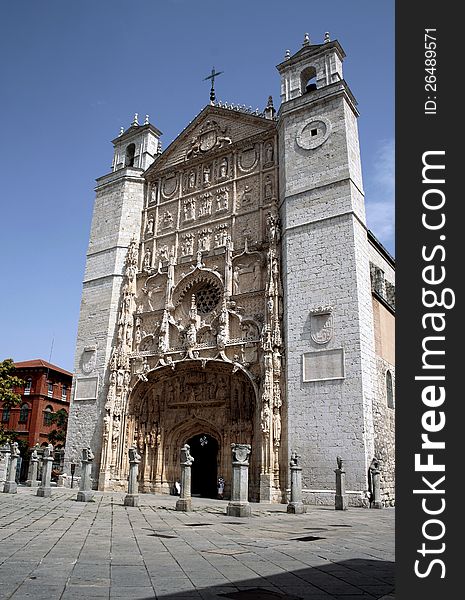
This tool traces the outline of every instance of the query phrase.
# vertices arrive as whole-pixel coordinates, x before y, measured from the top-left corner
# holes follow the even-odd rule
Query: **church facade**
[[[352,504],[360,503],[369,487],[369,466],[374,456],[382,461],[382,492],[386,504],[394,502],[394,359],[393,350],[394,277],[393,260],[366,229],[357,124],[356,102],[342,75],[343,49],[326,35],[323,44],[311,44],[307,38],[299,51],[277,66],[281,79],[281,104],[277,114],[270,99],[263,114],[211,101],[163,153],[160,149],[160,131],[148,122],[135,122],[115,139],[112,172],[98,179],[82,296],[65,464],[78,463],[82,447],[91,446],[96,457],[93,476],[100,489],[126,489],[129,447],[136,446],[142,457],[138,481],[142,492],[170,493],[180,474],[180,448],[188,442],[193,458],[192,494],[215,497],[218,477],[224,478],[226,498],[231,486],[231,443],[250,443],[249,497],[254,501],[279,502],[287,500],[289,454],[294,450],[301,456],[305,502],[333,503],[335,469],[337,456],[343,457]]]

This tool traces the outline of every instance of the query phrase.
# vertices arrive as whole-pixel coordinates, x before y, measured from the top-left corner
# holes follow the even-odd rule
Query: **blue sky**
[[[217,80],[217,99],[263,108],[270,93],[279,107],[279,76],[274,66],[283,60],[286,48],[297,52],[307,31],[315,44],[323,41],[325,30],[345,48],[344,76],[360,105],[359,127],[369,227],[393,253],[394,147],[394,1],[388,0],[277,1],[149,0],[17,0],[3,3],[0,24],[2,141],[0,145],[1,201],[0,241],[4,267],[0,300],[0,359],[10,356],[16,360],[49,357],[53,338],[52,362],[72,371],[82,282],[94,195],[95,179],[111,170],[112,140],[123,126],[128,128],[135,113],[150,115],[150,121],[163,132],[164,149],[209,101],[209,84],[203,80],[213,66],[225,72]]]

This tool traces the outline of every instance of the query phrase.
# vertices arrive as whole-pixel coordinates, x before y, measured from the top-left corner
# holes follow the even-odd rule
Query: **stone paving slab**
[[[37,497],[34,490],[20,486],[16,495],[0,494],[0,599],[25,600],[80,600],[105,599],[150,600],[155,599],[248,600],[394,600],[394,509],[374,510],[352,508],[342,513],[329,507],[309,507],[305,515],[287,515],[285,505],[253,504],[251,518],[229,518],[225,513],[227,501],[194,498],[192,513],[175,512],[176,497],[143,494],[138,507],[124,507],[122,493],[96,493],[91,503],[76,503],[76,491],[60,488],[54,488],[51,499]]]

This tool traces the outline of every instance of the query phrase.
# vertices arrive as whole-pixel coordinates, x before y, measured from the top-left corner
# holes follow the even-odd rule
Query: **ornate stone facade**
[[[72,408],[67,459],[70,463],[84,440],[96,449],[99,488],[125,489],[128,472],[128,450],[133,446],[141,456],[139,483],[141,491],[169,492],[179,476],[179,451],[186,443],[191,447],[193,487],[209,496],[218,476],[225,480],[225,498],[231,492],[231,444],[250,444],[249,496],[256,501],[287,501],[289,448],[297,449],[301,455],[304,501],[333,501],[334,459],[339,454],[348,460],[348,484],[358,496],[366,489],[368,468],[375,448],[375,433],[384,429],[373,415],[376,372],[368,245],[364,217],[354,100],[342,78],[343,50],[336,42],[307,46],[278,66],[282,79],[282,105],[277,119],[271,99],[263,114],[210,103],[162,154],[159,150],[159,131],[150,124],[132,126],[115,141],[114,171],[98,181],[77,345],[76,381],[95,380],[95,396],[76,397]],[[80,367],[85,346],[96,348],[91,370],[85,374]],[[315,70],[318,89],[311,92],[302,85]]]

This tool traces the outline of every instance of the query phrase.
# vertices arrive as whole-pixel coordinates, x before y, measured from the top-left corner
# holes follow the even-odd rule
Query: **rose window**
[[[221,297],[221,293],[218,288],[210,284],[205,284],[201,286],[194,292],[195,296],[195,301],[198,313],[203,314],[207,314],[211,312],[215,309],[219,302]]]

